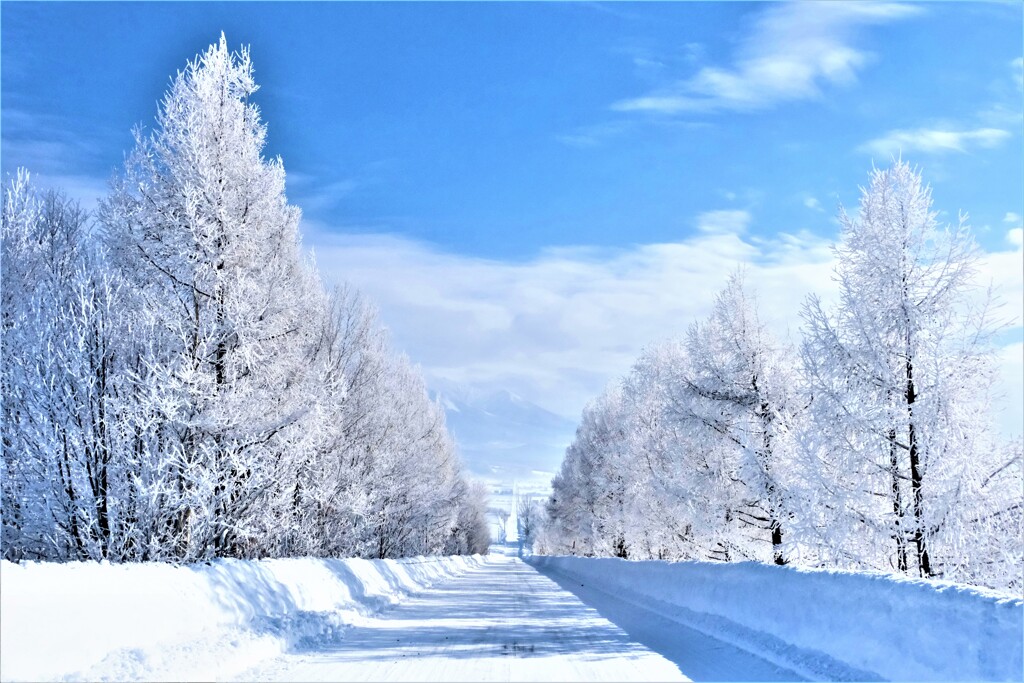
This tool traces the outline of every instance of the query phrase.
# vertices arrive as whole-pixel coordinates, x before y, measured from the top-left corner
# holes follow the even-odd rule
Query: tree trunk
[[[785,565],[786,561],[782,553],[783,532],[779,511],[780,507],[776,488],[771,478],[771,469],[770,465],[773,447],[771,432],[773,417],[770,406],[767,402],[762,402],[760,408],[763,433],[762,438],[762,462],[765,474],[769,482],[767,490],[768,506],[768,516],[770,520],[770,533],[773,552],[773,560],[776,565]],[[756,381],[753,386],[756,388]]]
[[[899,471],[895,429],[890,429],[889,436],[890,471],[892,479],[892,501],[895,520],[895,538],[897,550],[897,564],[899,571],[906,572],[908,567],[907,560],[906,540],[902,526],[903,505],[899,477]]]
[[[916,549],[919,569],[921,576],[928,577],[932,575],[924,530],[922,488],[923,473],[921,466],[917,435],[913,413],[913,406],[916,400],[916,389],[913,377],[913,366],[908,353],[906,365],[906,401],[908,409],[908,426],[909,456],[911,472],[912,498],[915,525],[913,539]]]
[[[771,537],[773,548],[774,563],[777,565],[783,565],[787,564],[782,552],[783,531],[780,523],[773,519],[771,529]]]

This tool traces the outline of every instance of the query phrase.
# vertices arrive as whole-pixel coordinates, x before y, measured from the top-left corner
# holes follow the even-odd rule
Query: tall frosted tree
[[[737,497],[734,513],[741,522],[768,532],[774,563],[785,564],[783,545],[786,520],[790,512],[787,500],[786,475],[793,471],[788,435],[792,423],[794,367],[785,349],[775,341],[759,319],[756,301],[745,288],[742,272],[731,277],[727,286],[717,297],[710,317],[704,322],[692,326],[686,339],[692,370],[684,380],[686,388],[692,396],[690,417],[705,428],[709,439],[720,439],[735,455],[733,468],[745,488]]]
[[[181,557],[194,557],[213,547],[218,553],[243,554],[251,552],[254,520],[266,494],[278,489],[278,482],[292,466],[283,443],[299,437],[293,428],[310,409],[316,394],[307,385],[308,358],[320,335],[312,321],[325,316],[323,295],[314,274],[301,262],[298,240],[299,210],[286,202],[284,169],[280,159],[266,160],[262,155],[267,131],[250,96],[257,91],[248,50],[231,53],[224,37],[179,72],[159,107],[155,130],[148,136],[136,130],[136,146],[100,215],[116,264],[127,278],[142,284],[135,290],[138,309],[154,317],[162,334],[152,366],[157,366],[168,418],[174,423],[173,442],[162,445],[172,455],[176,495],[185,502],[172,522]]]
[[[986,401],[992,372],[985,310],[971,308],[972,281],[979,257],[963,215],[955,228],[938,225],[930,189],[915,170],[901,160],[888,169],[872,171],[869,187],[863,189],[857,218],[841,212],[842,236],[836,250],[840,299],[833,313],[826,312],[817,298],[810,298],[803,309],[806,333],[803,355],[820,432],[823,481],[843,503],[834,511],[853,520],[832,520],[832,527],[860,526],[869,536],[859,542],[868,547],[878,542],[871,534],[891,537],[895,569],[931,576],[940,573],[933,546],[937,538],[952,536],[970,491],[982,496],[981,485],[993,449]]]

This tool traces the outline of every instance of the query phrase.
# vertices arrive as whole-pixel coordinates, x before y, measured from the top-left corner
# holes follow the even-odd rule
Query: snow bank
[[[486,562],[481,556],[382,560],[280,559],[256,561],[224,560],[185,566],[151,563],[136,564],[0,562],[0,678],[4,680],[87,679],[143,679],[156,680],[209,679],[240,673],[267,657],[343,635],[344,627],[412,592]]]
[[[872,574],[790,568],[752,563],[718,564],[693,562],[629,561],[617,559],[537,556],[526,561],[540,569],[623,598],[759,654],[813,678],[920,680],[1021,680],[1024,675],[1021,644],[1024,637],[1024,600],[974,587]]]

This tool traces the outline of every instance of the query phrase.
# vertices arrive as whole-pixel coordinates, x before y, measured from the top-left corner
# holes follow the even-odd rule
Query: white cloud
[[[390,235],[339,235],[308,221],[304,227],[326,281],[350,281],[376,300],[398,346],[421,364],[429,380],[449,380],[484,390],[507,389],[572,420],[608,381],[626,372],[645,346],[684,333],[691,322],[708,315],[715,295],[738,264],[747,264],[749,282],[757,289],[764,317],[778,335],[798,339],[799,309],[805,295],[814,291],[829,304],[836,299],[831,241],[809,233],[782,234],[766,239],[747,236],[737,230],[701,232],[685,241],[610,249],[586,247],[548,249],[526,261],[508,261],[453,254],[424,243]],[[1012,251],[985,253],[979,268],[982,284],[997,284],[1007,315],[1019,329],[1024,296],[1020,241]],[[1005,374],[1013,369],[1004,364],[1003,373],[1012,401],[1023,391],[1020,378]],[[697,224],[726,226],[725,212],[710,212],[701,216]],[[748,226],[749,214],[739,211],[730,226]]]
[[[339,202],[349,196],[360,187],[360,183],[353,178],[346,178],[320,185],[305,180],[312,177],[300,173],[300,182],[291,182],[294,174],[289,172],[289,189],[295,193],[299,204],[305,212],[316,213],[329,210],[337,206]]]
[[[1022,435],[1021,417],[1024,413],[1024,344],[1018,341],[1024,321],[1024,228],[1014,228],[1007,232],[1007,242],[1013,246],[1012,250],[983,253],[978,269],[979,297],[985,293],[984,286],[993,285],[995,289],[996,303],[1001,305],[995,313],[1008,325],[1010,335],[1016,335],[1016,339],[998,349],[996,361],[997,377],[997,387],[996,419],[1003,436]]]
[[[1007,212],[1003,218],[1003,222],[1013,224],[1020,223],[1022,219],[1020,215],[1013,212]]]
[[[824,210],[820,202],[817,198],[812,196],[804,197],[803,203],[806,208],[816,211],[823,212]]]
[[[759,14],[750,32],[742,40],[730,67],[706,66],[687,79],[643,96],[614,103],[613,108],[624,111],[648,111],[670,114],[687,111],[748,110],[770,107],[780,102],[818,97],[824,86],[848,84],[856,80],[857,72],[867,64],[872,56],[853,45],[856,30],[865,25],[885,23],[919,13],[918,7],[892,3],[816,2],[799,2],[772,6]]]
[[[802,295],[813,290],[831,290],[831,253],[827,241],[809,234],[787,235],[768,241],[745,240],[736,232],[750,220],[747,212],[711,212],[701,217],[704,226],[732,227],[729,232],[706,232],[679,243],[641,245],[619,250],[586,248],[550,249],[525,262],[510,262],[451,254],[422,243],[387,235],[332,235],[307,222],[304,229],[327,281],[350,280],[377,301],[398,345],[422,365],[429,378],[449,380],[482,388],[507,388],[557,413],[576,418],[584,403],[598,393],[609,380],[627,370],[645,345],[684,332],[690,322],[707,314],[715,294],[739,263],[748,263],[751,280],[759,287],[767,316],[776,320],[781,333],[794,320]]]
[[[949,152],[966,152],[970,147],[993,148],[1001,144],[1012,135],[1007,131],[995,128],[981,128],[973,130],[958,130],[918,128],[911,130],[893,130],[878,138],[870,141],[859,147],[860,151],[882,157],[896,156],[911,151],[935,154]]]
[[[632,61],[635,66],[642,69],[660,69],[666,67],[665,63],[658,60],[639,56],[634,56]]]
[[[749,212],[742,210],[718,210],[701,213],[696,220],[696,227],[702,232],[710,234],[741,234],[745,231],[751,220],[751,216]]]
[[[987,252],[982,254],[978,269],[978,280],[981,285],[993,285],[997,288],[996,295],[1004,307],[1003,314],[1013,328],[1020,328],[1024,323],[1024,228],[1014,228],[1007,232],[1006,241],[1011,246],[1010,250]]]
[[[1024,228],[1015,228],[1008,231],[1006,238],[1007,242],[1018,249],[1024,248]]]
[[[100,200],[108,195],[110,189],[108,181],[88,176],[76,175],[53,175],[40,173],[32,175],[33,181],[38,189],[54,189],[64,193],[68,198],[79,202],[82,208],[88,211],[96,210]]]
[[[6,171],[11,171],[17,166],[28,168],[32,172],[71,176],[80,173],[83,163],[103,156],[96,137],[85,137],[71,132],[73,128],[64,117],[29,111],[11,107],[2,110],[2,132],[3,166]]]

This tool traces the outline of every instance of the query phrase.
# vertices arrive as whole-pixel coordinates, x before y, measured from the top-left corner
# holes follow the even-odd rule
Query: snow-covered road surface
[[[309,643],[307,648],[284,655],[243,674],[242,680],[365,681],[564,681],[795,680],[797,675],[776,667],[748,653],[636,607],[622,609],[611,596],[590,591],[585,596],[599,608],[590,607],[572,593],[516,558],[491,555],[487,563],[458,577],[436,585],[346,630],[342,639]],[[599,611],[628,620],[626,632],[601,615]],[[636,641],[646,642],[662,651],[665,656]]]

